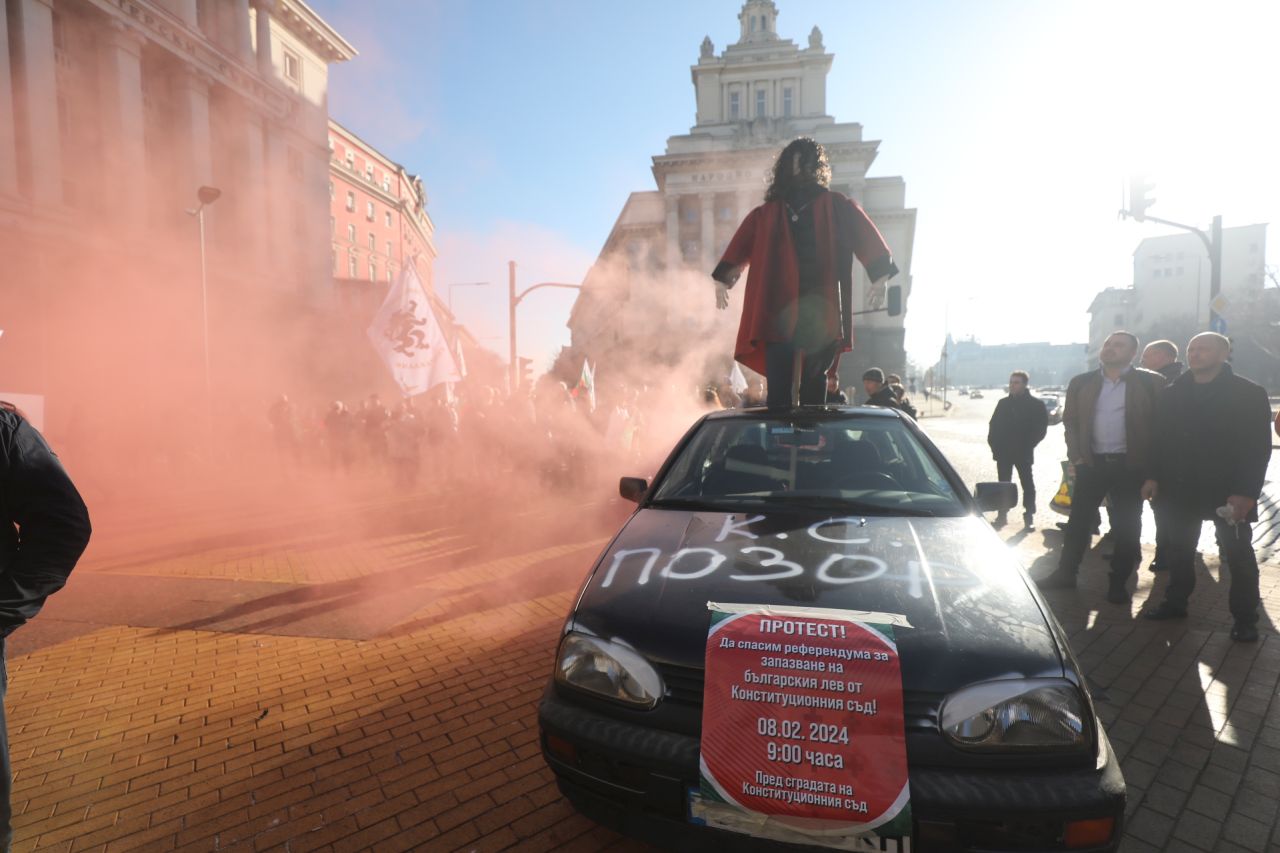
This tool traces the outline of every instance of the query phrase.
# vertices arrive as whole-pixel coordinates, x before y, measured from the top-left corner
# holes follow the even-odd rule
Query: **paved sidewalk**
[[[16,634],[10,643],[8,712],[14,762],[16,850],[644,850],[577,816],[559,796],[538,752],[535,708],[550,671],[556,638],[583,574],[617,522],[605,507],[582,505],[575,512],[535,506],[486,522],[487,536],[476,536],[474,510],[418,497],[369,498],[356,510],[303,512],[295,507],[214,522],[238,535],[203,535],[195,545],[164,541],[163,523],[138,557],[110,547],[84,566],[35,624]],[[1105,568],[1095,552],[1086,560],[1080,591],[1048,595],[1089,677],[1130,786],[1130,822],[1124,850],[1280,850],[1276,803],[1280,798],[1280,639],[1267,619],[1260,644],[1234,644],[1214,552],[1208,551],[1189,620],[1155,624],[1134,617],[1141,604],[1165,580],[1142,569],[1136,602],[1128,609],[1103,602]],[[1053,529],[1005,536],[1036,572],[1055,560],[1059,533]],[[1264,606],[1280,613],[1280,565],[1263,568]]]

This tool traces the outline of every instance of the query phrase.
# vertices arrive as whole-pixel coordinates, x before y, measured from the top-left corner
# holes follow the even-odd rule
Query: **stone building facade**
[[[803,47],[778,35],[778,10],[773,0],[747,0],[739,13],[739,39],[718,54],[709,36],[703,40],[698,61],[691,69],[697,120],[689,133],[670,137],[665,152],[652,158],[656,190],[634,192],[627,199],[570,317],[573,361],[585,356],[607,369],[673,364],[691,341],[715,341],[721,357],[708,359],[708,372],[727,372],[737,320],[737,301],[725,314],[715,312],[710,272],[745,214],[761,203],[775,158],[787,141],[809,135],[823,144],[831,160],[832,187],[861,203],[883,233],[901,271],[894,281],[909,295],[916,211],[905,206],[905,184],[900,177],[868,177],[880,143],[864,139],[861,124],[836,122],[826,110],[826,79],[834,60],[815,25]],[[904,318],[875,314],[855,318],[856,349],[841,362],[843,385],[856,385],[862,369],[873,364],[900,371],[905,367]],[[883,307],[884,288],[873,289],[856,263],[855,311]]]
[[[300,0],[0,0],[0,252],[6,271],[0,291],[0,390],[44,395],[48,429],[65,437],[81,430],[115,434],[125,444],[138,418],[183,418],[191,412],[236,404],[236,395],[266,393],[252,382],[282,359],[282,324],[331,292],[326,186],[329,166],[327,112],[328,66],[353,58],[354,48]],[[204,209],[204,252],[195,210],[199,187],[215,187],[221,196]],[[204,344],[208,340],[212,394],[206,394]],[[208,282],[202,298],[202,254]]]

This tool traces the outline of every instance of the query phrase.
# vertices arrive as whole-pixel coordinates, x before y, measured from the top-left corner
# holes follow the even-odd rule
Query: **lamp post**
[[[221,195],[220,189],[210,186],[202,186],[197,190],[198,205],[195,209],[185,211],[189,215],[195,216],[198,220],[200,253],[202,329],[206,399],[206,418],[210,427],[212,419],[212,402],[207,297],[207,272],[204,209],[216,201]]]
[[[516,265],[515,261],[509,261],[509,352],[510,356],[509,371],[510,392],[514,394],[518,386],[517,337],[516,309],[521,300],[536,289],[550,287],[582,290],[582,285],[564,283],[548,282],[540,283],[527,288],[522,293],[516,294],[516,282],[515,275]]]

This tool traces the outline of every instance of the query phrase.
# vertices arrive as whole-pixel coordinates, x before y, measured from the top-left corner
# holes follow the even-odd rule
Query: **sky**
[[[1087,339],[1088,305],[1098,290],[1132,283],[1132,254],[1139,240],[1171,230],[1118,218],[1127,175],[1141,172],[1155,185],[1151,215],[1204,227],[1219,213],[1227,226],[1280,221],[1280,66],[1272,44],[1280,26],[1280,3],[999,0],[777,0],[779,34],[802,45],[816,23],[835,62],[828,78],[828,115],[863,126],[864,139],[881,140],[871,176],[901,175],[906,182],[907,206],[918,210],[906,328],[909,356],[931,364],[947,334],[993,344],[1030,341],[1081,342]],[[629,192],[654,189],[650,159],[695,123],[691,71],[704,35],[720,50],[737,39],[741,0],[651,0],[641,3],[582,0],[440,0],[311,0],[312,7],[358,49],[358,58],[330,68],[330,114],[425,180],[437,242],[436,289],[448,299],[450,283],[489,281],[489,285],[452,288],[454,311],[486,345],[507,357],[507,260],[516,260],[518,288],[546,281],[579,283],[600,250]],[[520,353],[544,370],[563,343],[574,291],[544,288],[519,306]],[[707,310],[710,294],[691,296],[690,310]],[[1275,237],[1267,242],[1268,266],[1280,263]]]

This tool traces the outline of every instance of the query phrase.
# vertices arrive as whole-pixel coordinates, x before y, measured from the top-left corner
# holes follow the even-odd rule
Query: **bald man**
[[[1143,484],[1142,497],[1165,502],[1169,528],[1168,553],[1170,582],[1163,602],[1142,615],[1157,620],[1184,618],[1195,583],[1194,556],[1203,520],[1214,520],[1220,555],[1225,559],[1230,579],[1229,604],[1234,623],[1231,639],[1244,643],[1258,640],[1259,571],[1252,543],[1252,523],[1257,521],[1256,507],[1271,454],[1271,414],[1267,392],[1257,384],[1236,375],[1227,362],[1231,352],[1230,342],[1223,335],[1207,332],[1194,336],[1186,349],[1187,369],[1157,400],[1157,429],[1152,478]],[[1228,518],[1218,513],[1220,506],[1229,508]]]

